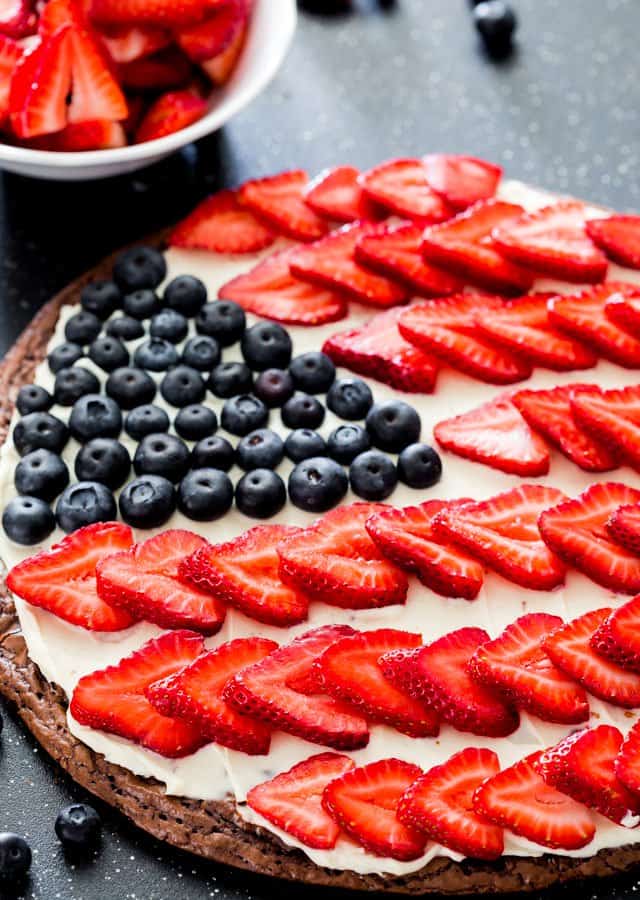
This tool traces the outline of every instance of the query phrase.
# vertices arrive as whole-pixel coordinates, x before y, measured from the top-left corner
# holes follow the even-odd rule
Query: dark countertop
[[[346,162],[365,167],[389,157],[441,150],[476,154],[503,164],[508,175],[622,209],[640,209],[640,83],[637,60],[640,7],[636,0],[512,0],[521,20],[518,49],[507,62],[490,63],[478,46],[465,0],[400,0],[379,4],[374,0],[356,0],[350,15],[319,16],[301,12],[299,31],[287,62],[268,90],[221,132],[152,169],[120,179],[84,184],[40,182],[5,174],[0,189],[0,353],[4,353],[39,306],[59,288],[111,250],[175,220],[205,192],[251,177],[301,165],[313,173],[325,166]],[[59,807],[84,794],[62,776],[8,712],[0,745],[0,829],[25,833],[34,849],[33,871],[24,892],[9,896],[42,900],[168,900],[175,897],[265,900],[276,891],[285,900],[299,896],[300,890],[208,865],[145,837],[112,811],[103,808],[105,840],[97,857],[82,865],[65,860],[52,828]],[[632,878],[588,892],[594,898],[630,897],[638,888]],[[575,886],[556,894],[575,897]]]

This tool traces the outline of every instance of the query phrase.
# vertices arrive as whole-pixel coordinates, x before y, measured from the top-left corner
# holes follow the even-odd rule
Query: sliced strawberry
[[[548,389],[519,391],[509,397],[530,427],[562,452],[567,458],[586,471],[593,472],[605,472],[617,467],[618,461],[614,454],[601,443],[595,440],[576,423],[571,408],[571,399],[574,394],[593,392],[599,393],[599,388],[591,385],[575,384]]]
[[[501,856],[504,850],[503,831],[501,827],[491,824],[474,812],[472,803],[474,793],[481,783],[501,771],[497,754],[489,749],[469,747],[453,755],[443,764],[435,766],[415,781],[403,795],[398,808],[398,818],[407,825],[425,832],[431,840],[467,857],[493,860]]]
[[[476,316],[483,313],[489,316],[503,305],[499,298],[482,294],[461,294],[450,297],[430,300],[412,305],[402,313],[398,321],[399,332],[407,340],[425,352],[434,354],[448,364],[470,376],[489,383],[508,384],[528,378],[532,371],[529,363],[501,348],[478,333],[475,321]]]
[[[443,539],[433,527],[434,517],[442,510],[464,504],[467,500],[449,501],[431,500],[416,506],[401,508],[387,507],[368,518],[365,524],[368,532],[383,553],[388,559],[409,572],[415,573],[426,586],[437,593],[445,596],[462,597],[471,601],[476,597],[483,584],[484,574],[482,565],[453,544]]]
[[[473,802],[475,812],[496,824],[543,846],[555,849],[575,850],[587,845],[595,836],[595,825],[589,812],[584,806],[546,783],[535,769],[540,753],[534,753],[487,780],[476,789]]]
[[[376,855],[406,861],[420,857],[424,851],[427,837],[416,829],[401,823],[396,814],[397,808],[403,794],[422,773],[418,766],[396,759],[382,759],[354,769],[328,783],[323,794],[323,806],[334,820],[347,834],[367,851]]]
[[[443,270],[431,265],[424,260],[421,248],[423,230],[414,223],[402,223],[382,228],[361,237],[355,246],[355,258],[365,266],[406,284],[408,288],[423,296],[444,296],[462,290],[463,282]]]
[[[61,542],[13,567],[7,575],[7,587],[15,594],[33,605],[46,610],[72,624],[94,631],[118,631],[129,627],[136,620],[126,611],[112,608],[98,596],[95,575],[97,565],[103,558],[129,548],[133,542],[132,530],[126,525],[112,522],[86,526],[66,536]]]
[[[613,611],[609,607],[591,611],[577,618],[560,628],[544,639],[543,646],[553,663],[583,686],[588,692],[605,701],[621,707],[631,709],[640,705],[640,675],[627,671],[596,653],[591,646],[591,641],[596,631]]]
[[[120,82],[124,87],[134,90],[146,91],[151,90],[166,90],[180,88],[188,84],[194,73],[193,67],[188,58],[175,47],[169,47],[153,55],[124,64],[119,67]]]
[[[0,7],[0,34],[9,38],[18,40],[32,34],[36,31],[38,20],[31,0],[4,0]]]
[[[499,637],[480,646],[469,662],[469,670],[474,680],[504,695],[506,699],[517,707],[549,722],[572,724],[583,722],[589,719],[589,707],[585,691],[552,664],[543,647],[545,637],[564,623],[560,617],[544,613],[532,613],[522,616],[506,628]]]
[[[596,652],[624,668],[640,673],[640,597],[636,597],[615,610],[611,614],[597,629],[591,641],[591,646]]]
[[[38,24],[38,35],[44,40],[52,36],[59,29],[70,25],[77,29],[86,31],[90,26],[87,15],[87,5],[92,0],[48,0],[42,7]]]
[[[272,176],[246,182],[239,190],[239,200],[275,229],[286,236],[299,241],[314,241],[325,235],[327,228],[326,222],[314,213],[304,200],[304,192],[308,183],[307,173],[302,170],[291,170]]]
[[[105,59],[104,53],[98,42],[88,31],[74,28],[71,33],[72,59],[72,89],[71,102],[68,109],[69,123],[75,123],[100,119],[113,121],[124,120],[128,114],[127,102],[121,88]]]
[[[16,67],[23,54],[23,49],[19,43],[11,38],[0,34],[0,124],[3,123],[9,114],[10,109],[9,102],[11,78]]]
[[[220,6],[204,21],[177,31],[176,36],[177,42],[193,62],[204,62],[224,52],[233,42],[238,32],[244,28],[248,16],[249,8],[245,0],[226,0],[225,4]]]
[[[47,149],[66,152],[78,152],[88,150],[109,149],[125,146],[127,142],[126,133],[120,123],[106,120],[95,120],[70,124],[61,131],[46,137]]]
[[[392,629],[383,628],[354,634],[340,639],[325,650],[317,663],[321,685],[328,694],[338,700],[344,700],[357,709],[369,720],[389,725],[412,737],[425,737],[437,735],[439,730],[439,720],[432,710],[398,690],[383,676],[378,660],[382,654],[395,650],[415,648],[422,644],[421,635]]]
[[[586,232],[593,242],[612,260],[620,265],[635,269],[640,269],[640,216],[634,215],[614,215],[607,218],[588,220],[586,224]]]
[[[623,389],[616,390],[581,392],[571,396],[571,413],[583,429],[595,439],[606,446],[613,454],[635,468],[640,468],[640,386],[630,386]]]
[[[286,582],[307,593],[315,599],[344,608],[365,609],[405,602],[408,586],[406,575],[401,570],[385,559],[365,528],[366,519],[385,507],[374,503],[354,503],[331,510],[306,529],[299,530],[280,542],[277,548],[280,559],[280,575]]]
[[[168,758],[178,758],[190,755],[207,743],[207,738],[195,727],[179,719],[160,715],[146,698],[145,691],[154,682],[167,677],[193,662],[204,650],[203,638],[195,633],[183,630],[169,632],[149,641],[138,650],[123,659],[117,664],[84,676],[75,687],[70,705],[71,715],[82,725],[127,739]]]
[[[229,641],[210,651],[202,654],[194,661],[179,671],[148,686],[144,694],[157,712],[164,716],[174,717],[193,726],[204,736],[220,745],[252,755],[261,755],[269,752],[271,730],[264,723],[239,714],[223,700],[223,690],[227,682],[243,668],[261,660],[278,647],[276,642],[260,637],[247,637]]]
[[[615,772],[619,780],[636,795],[640,795],[640,722],[637,722],[625,737],[614,765]]]
[[[463,210],[477,202],[489,199],[495,195],[502,175],[502,167],[484,160],[468,156],[448,154],[430,154],[423,157],[422,161],[429,186],[444,198],[450,206],[457,210]]]
[[[581,803],[619,824],[632,827],[640,823],[640,799],[624,786],[615,774],[615,762],[623,741],[623,735],[618,729],[610,725],[601,725],[573,733],[542,753],[535,763],[535,768],[547,783]]]
[[[607,521],[606,526],[609,535],[615,542],[636,555],[640,555],[640,504],[627,504],[615,509]]]
[[[432,189],[427,180],[425,168],[419,159],[395,159],[379,165],[363,173],[358,180],[366,194],[372,201],[381,205],[392,213],[427,224],[446,220],[451,216],[452,210],[439,194]]]
[[[261,661],[245,667],[226,683],[222,698],[240,713],[265,722],[276,728],[314,743],[323,744],[338,750],[349,750],[366,746],[370,738],[366,721],[349,707],[323,694],[303,694],[292,686],[308,675],[320,654],[335,641],[354,632],[347,626],[329,625],[309,631],[271,653]]]
[[[107,49],[111,58],[115,63],[124,64],[149,56],[166,47],[171,43],[171,36],[169,32],[157,28],[134,26],[116,26],[100,33],[100,38]]]
[[[385,276],[376,273],[362,265],[355,257],[355,248],[361,237],[376,231],[378,226],[367,223],[355,223],[344,226],[310,245],[297,248],[293,251],[290,262],[292,274],[305,281],[345,292],[360,302],[379,307],[387,307],[406,302],[408,294],[405,288]]]
[[[497,200],[480,201],[444,224],[427,228],[423,237],[422,252],[427,261],[486,289],[510,294],[526,292],[533,285],[533,277],[531,273],[506,259],[498,250],[491,237],[492,229],[498,225],[512,221],[520,216],[523,210],[520,206]]]
[[[469,661],[478,648],[489,640],[489,636],[482,628],[468,627],[447,634],[427,646],[414,650],[392,652],[381,656],[380,663],[384,676],[401,690],[429,706],[446,721],[458,730],[491,737],[502,737],[512,733],[518,727],[519,719],[515,711],[500,700],[497,694],[472,680],[468,672]]]
[[[632,295],[632,288],[628,291],[614,294],[607,299],[604,305],[604,311],[607,318],[625,332],[635,338],[640,338],[640,294]]]
[[[204,116],[208,109],[208,103],[190,89],[185,89],[170,92],[163,94],[150,106],[138,127],[135,134],[135,141],[139,143],[159,139],[189,126]]]
[[[567,500],[541,514],[538,522],[542,539],[566,564],[571,565],[605,588],[622,593],[635,593],[640,591],[640,559],[612,542],[609,538],[605,525],[612,512],[620,505],[640,502],[640,491],[619,483],[603,482],[589,487],[575,499]]]
[[[291,275],[290,264],[295,248],[274,252],[248,272],[240,275],[223,285],[218,291],[220,298],[236,301],[248,312],[288,324],[319,325],[345,318],[348,310],[345,296],[339,292],[303,281]]]
[[[435,359],[411,344],[400,334],[397,323],[402,310],[392,309],[377,314],[365,324],[352,330],[337,333],[328,338],[323,345],[323,352],[330,356],[336,365],[344,366],[352,371],[375,379],[404,392],[414,392],[431,393],[435,388],[439,364]]]
[[[220,53],[199,64],[214,85],[219,86],[226,84],[234,70],[244,46],[248,30],[248,20],[244,19],[241,25],[234,32],[232,40]]]
[[[168,239],[169,245],[182,248],[207,250],[212,252],[237,254],[257,252],[271,245],[275,239],[275,233],[252,214],[249,209],[238,202],[237,192],[232,190],[223,190],[205,199],[183,220],[172,231]]]
[[[9,97],[10,125],[18,138],[31,138],[59,131],[67,125],[67,98],[71,86],[72,30],[68,27],[64,27],[38,44],[18,61],[11,82]]]
[[[542,511],[561,502],[567,496],[557,489],[540,485],[524,484],[479,502],[444,508],[434,519],[435,530],[447,540],[460,546],[509,581],[533,590],[550,590],[564,583],[565,567],[542,541],[537,522]]]
[[[91,14],[95,21],[107,25],[151,25],[170,28],[183,26],[200,21],[216,7],[224,5],[225,0],[92,0]]]
[[[485,464],[501,471],[526,477],[547,474],[551,460],[544,440],[532,431],[508,396],[498,398],[464,414],[440,422],[435,426],[434,435],[441,446],[458,456]]]
[[[302,589],[298,590],[283,583],[279,575],[279,558],[276,548],[284,538],[298,533],[300,529],[277,525],[265,525],[251,528],[242,535],[227,542],[215,545],[204,544],[201,549],[183,563],[180,570],[183,576],[258,621],[283,627],[301,622],[307,618],[308,600]]]
[[[304,192],[304,200],[317,215],[333,221],[344,222],[377,220],[385,215],[366,196],[358,180],[359,170],[351,166],[344,165],[324,170],[309,183]]]
[[[333,849],[341,830],[322,805],[323,792],[329,783],[354,768],[355,762],[346,756],[328,752],[313,756],[299,763],[286,772],[277,775],[273,778],[256,786],[249,791],[246,799],[247,805],[277,827],[291,835],[305,845],[317,849]]]

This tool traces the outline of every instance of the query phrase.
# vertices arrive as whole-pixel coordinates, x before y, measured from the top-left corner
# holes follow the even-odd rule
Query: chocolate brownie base
[[[15,705],[24,723],[47,752],[79,784],[120,811],[142,829],[176,847],[220,863],[274,877],[337,888],[417,895],[435,893],[451,895],[532,891],[575,879],[612,876],[627,871],[640,862],[640,847],[629,846],[604,851],[582,860],[548,854],[539,858],[505,857],[494,863],[467,860],[460,864],[444,857],[436,858],[421,870],[403,877],[368,875],[326,869],[315,865],[300,851],[288,848],[269,832],[248,825],[238,815],[233,801],[205,802],[168,797],[159,783],[137,776],[109,762],[76,739],[66,727],[66,696],[57,686],[48,682],[29,658],[11,600],[4,588],[0,596],[0,694]],[[18,388],[32,380],[36,367],[43,358],[62,304],[77,302],[81,286],[94,278],[109,277],[112,259],[108,259],[64,290],[41,310],[0,365],[0,443],[5,439]]]

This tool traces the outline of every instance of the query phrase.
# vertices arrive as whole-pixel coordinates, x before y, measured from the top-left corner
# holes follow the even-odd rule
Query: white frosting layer
[[[378,858],[343,838],[333,851],[310,850],[241,804],[250,788],[322,749],[316,745],[276,732],[269,755],[255,758],[210,744],[186,759],[167,760],[128,741],[81,726],[70,717],[68,726],[79,739],[111,761],[139,775],[158,779],[172,795],[213,800],[234,793],[243,817],[277,834],[288,845],[299,847],[320,866],[399,875],[415,871],[434,856],[461,857],[443,847],[431,844],[424,858],[407,863]],[[590,609],[623,603],[627,598],[611,594],[577,573],[570,572],[565,586],[550,593],[524,590],[489,572],[479,597],[472,602],[439,597],[412,578],[406,605],[366,611],[351,611],[312,603],[308,621],[291,630],[261,625],[230,609],[222,631],[206,642],[211,648],[233,637],[260,634],[284,642],[314,626],[331,622],[348,623],[362,630],[386,626],[420,632],[426,642],[466,624],[484,627],[493,637],[524,612],[545,611],[570,619]],[[146,622],[116,634],[90,633],[18,600],[17,608],[30,655],[48,679],[60,685],[70,697],[80,676],[118,661],[162,630]],[[369,747],[351,754],[358,764],[394,755],[427,769],[469,745],[495,748],[503,767],[558,740],[571,730],[523,714],[519,729],[506,739],[484,739],[444,726],[438,739],[413,739],[384,726],[372,726]],[[486,497],[523,482],[519,479],[443,452],[443,478],[430,491],[414,491],[400,484],[388,501],[400,506],[431,498]],[[408,395],[404,398],[420,412],[423,424],[422,439],[430,441],[435,423],[495,397],[501,389],[443,369],[434,395]],[[257,257],[226,258],[205,253],[170,250],[167,254],[170,278],[187,272],[203,278],[213,299],[221,284],[252,266]],[[516,386],[540,388],[580,381],[611,387],[638,383],[638,374],[602,361],[593,370],[565,373],[537,370],[529,380]],[[352,303],[348,320],[317,328],[289,327],[295,354],[320,348],[326,336],[369,319],[376,311]],[[194,529],[213,542],[227,540],[255,523],[234,509],[217,522],[197,525],[176,512],[167,526]],[[588,475],[553,450],[551,472],[536,482],[553,485],[573,496],[601,477]],[[589,856],[603,849],[636,841],[636,833],[598,816],[595,840],[579,851],[556,851],[569,856]],[[0,450],[0,507],[15,495],[12,477],[19,457],[10,438]],[[591,723],[613,723],[626,733],[637,716],[590,697]],[[548,202],[548,196],[516,182],[506,182],[500,195],[531,209]],[[505,853],[535,857],[549,851],[507,832]],[[0,554],[8,567],[39,550],[15,545],[1,532]],[[288,504],[276,518],[277,522],[305,525],[315,518]],[[604,477],[640,487],[640,475],[625,467]],[[65,307],[50,346],[64,340],[64,323],[78,308]],[[369,381],[377,401],[403,395],[377,382]],[[608,277],[640,283],[640,274],[612,266]],[[36,382],[51,390],[54,380],[45,361],[38,369]],[[540,280],[536,289],[575,290],[575,286]],[[71,471],[78,446],[70,440],[63,455]],[[329,411],[320,432],[327,436],[339,422]],[[272,412],[269,427],[285,434],[277,411]],[[225,361],[241,357],[237,347],[223,351]],[[104,380],[104,374],[85,358],[80,362]],[[70,410],[55,406],[51,412],[66,420]],[[285,460],[278,471],[286,479],[292,465]],[[136,444],[123,432],[121,439],[132,453]],[[223,403],[209,394],[207,400],[219,412]],[[47,546],[64,536],[57,530],[47,542]],[[166,406],[159,394],[154,402]]]

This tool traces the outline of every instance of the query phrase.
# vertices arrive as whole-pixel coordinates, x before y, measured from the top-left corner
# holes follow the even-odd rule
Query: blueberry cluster
[[[281,325],[263,320],[248,328],[242,307],[224,300],[208,302],[205,285],[194,276],[181,276],[168,283],[161,297],[156,289],[167,275],[163,254],[149,248],[135,248],[117,257],[112,280],[92,282],[81,291],[81,310],[66,321],[64,342],[49,352],[48,364],[55,377],[52,394],[38,384],[25,385],[15,401],[21,417],[13,430],[13,442],[21,458],[15,472],[16,497],[5,508],[2,526],[13,541],[30,545],[46,539],[57,523],[67,533],[92,522],[116,518],[117,512],[133,527],[151,528],[163,525],[177,508],[193,521],[209,521],[224,515],[234,502],[242,513],[261,520],[275,515],[286,502],[287,486],[275,470],[286,456],[294,465],[288,480],[288,494],[295,506],[318,513],[337,505],[350,487],[358,497],[379,501],[389,496],[399,480],[421,489],[437,482],[442,468],[436,451],[419,442],[421,425],[417,412],[402,400],[377,404],[368,385],[358,378],[337,378],[333,362],[322,352],[308,352],[294,358],[291,337]],[[71,437],[80,445],[73,462],[75,482],[61,454]],[[328,412],[343,421],[325,439],[318,431]],[[284,440],[267,426],[275,414],[288,431]],[[223,360],[223,350],[237,344],[243,361]],[[120,439],[123,431],[136,445],[132,456]],[[236,465],[243,473],[234,487],[228,473]],[[51,412],[53,405],[67,409],[66,421]],[[217,432],[219,427],[238,440],[235,447]],[[206,400],[208,392],[220,401],[217,413]]]

